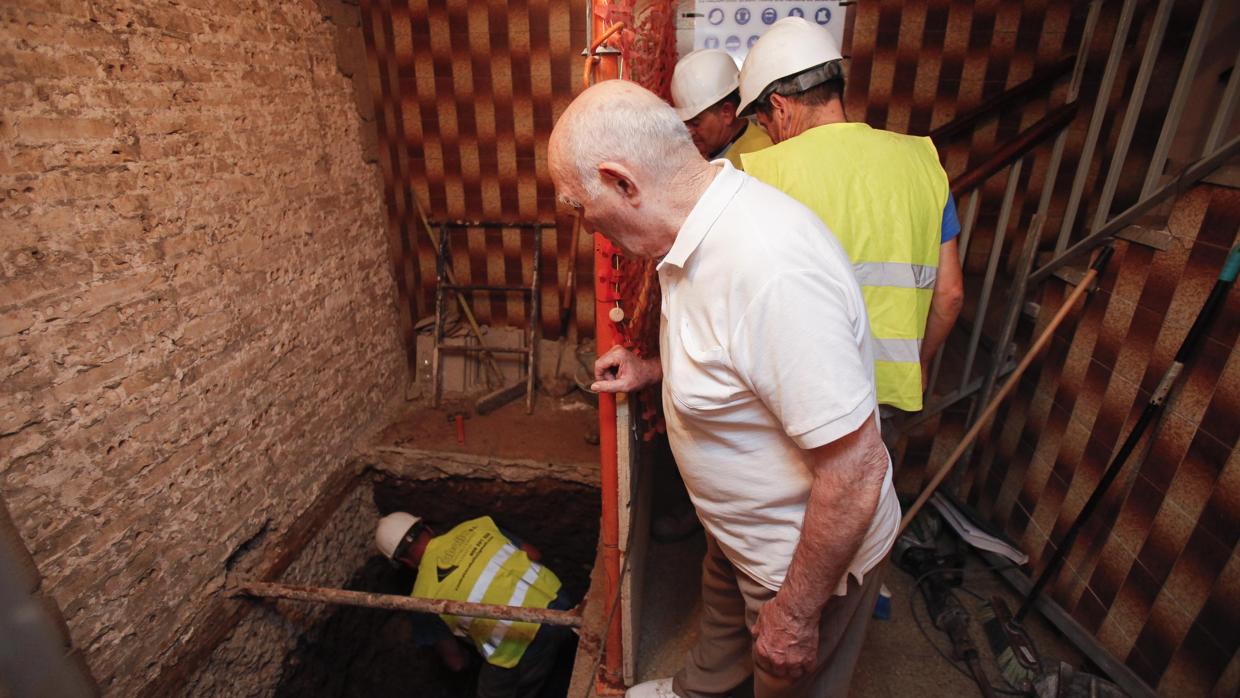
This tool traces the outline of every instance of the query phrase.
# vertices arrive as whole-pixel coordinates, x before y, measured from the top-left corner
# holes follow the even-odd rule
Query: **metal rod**
[[[901,427],[903,431],[907,432],[922,424],[978,392],[983,387],[984,377],[979,377],[924,408],[910,417]],[[1008,375],[1016,366],[1016,362],[1007,362],[999,373],[1000,378]]]
[[[1171,195],[1199,181],[1223,164],[1240,150],[1240,136],[1236,136],[1216,150],[1190,165],[1153,193],[1139,201],[1120,214],[1108,221],[1106,225],[1082,239],[1031,274],[1029,284],[1036,284],[1079,256],[1095,248],[1102,242],[1110,238]]]
[[[1206,330],[1225,301],[1240,268],[1240,244],[1236,244],[1230,252],[1217,279],[1169,367],[1143,409],[1138,419],[1113,458],[1079,513],[1074,518],[1068,530],[1034,583],[1015,616],[1017,621],[1023,620],[1044,588],[1057,577],[1060,568],[1083,526],[1089,521],[1112,483],[1123,469],[1128,458],[1135,450],[1153,419],[1161,413],[1171,389],[1185,366],[1195,355]]]
[[[1221,140],[1229,128],[1240,98],[1240,53],[1239,51],[1232,67],[1230,76],[1208,137],[1204,147],[1204,152],[1210,153]]]
[[[1066,128],[1076,116],[1077,103],[1070,103],[1062,106],[1047,115],[1001,147],[985,161],[965,173],[952,184],[952,192],[958,194],[979,187],[987,180],[1040,145],[1044,140]]]
[[[1135,0],[1125,0],[1116,29],[1104,75],[1095,98],[1092,115],[1074,179],[1072,188],[1055,249],[1056,254],[1062,252],[1067,246],[1077,215],[1101,130],[1107,111],[1109,99],[1117,72],[1123,56],[1123,48],[1133,19]]]
[[[1053,83],[1072,69],[1076,61],[1076,55],[1069,55],[1036,72],[1027,80],[997,95],[986,100],[929,133],[928,137],[937,143],[948,140],[966,131],[977,122],[992,115],[1008,105],[1018,101],[1035,92]]]
[[[1096,207],[1091,228],[1096,229],[1106,223],[1114,197],[1146,94],[1163,41],[1172,6],[1174,0],[1160,0],[1150,30],[1143,57],[1134,83],[1129,93],[1127,106],[1114,150],[1110,158],[1106,179]]]
[[[487,228],[520,229],[532,231],[538,230],[545,226],[555,224],[537,221],[502,221],[453,219],[442,221],[430,221],[431,225],[446,227],[456,230],[472,228]]]
[[[991,247],[982,289],[975,313],[971,335],[962,370],[962,382],[967,382],[971,377],[973,365],[980,342],[990,297],[997,272],[1017,184],[1023,167],[1024,158],[1014,164],[1008,174],[1005,192]]]
[[[533,608],[432,599],[325,588],[299,586],[260,582],[244,582],[230,589],[228,595],[234,597],[268,598],[389,610],[526,622],[579,628],[583,622],[579,611],[564,611],[542,608]]]
[[[964,265],[972,232],[975,224],[979,208],[980,191],[980,187],[974,189],[969,196],[969,200],[967,205],[960,238],[959,251],[959,255],[962,266]]]
[[[438,407],[442,396],[442,369],[441,348],[445,334],[446,313],[445,290],[441,282],[446,278],[447,235],[440,235],[437,241],[427,227],[428,235],[435,244],[436,266],[435,320],[433,333],[432,366],[432,405]]]
[[[1058,327],[1080,299],[1090,288],[1111,255],[1111,248],[1104,249],[1081,282],[1065,301],[1007,380],[945,462],[903,517],[900,524],[899,533],[903,532],[908,525],[934,493],[956,464],[997,411],[999,407],[1016,386],[1023,374],[1050,341]]]
[[[526,414],[533,414],[538,369],[539,339],[541,335],[541,312],[542,300],[539,293],[541,262],[541,251],[543,236],[543,228],[541,224],[535,229],[531,279],[528,295],[530,305],[529,312],[528,334],[526,344],[529,351],[527,369]]]
[[[1089,47],[1092,42],[1101,8],[1102,0],[1092,0],[1089,8],[1076,55],[1077,59],[1069,85],[1069,91],[1066,102],[1074,102],[1078,99],[1085,68],[1088,61]]]
[[[532,350],[527,347],[494,347],[473,345],[441,343],[436,345],[439,350],[446,351],[475,352],[489,352],[495,354],[529,354]]]
[[[986,403],[990,400],[1001,368],[1006,362],[1009,347],[1015,334],[1027,285],[1028,276],[1032,268],[1045,219],[1043,211],[1039,211],[1034,216],[1023,243],[1015,277],[1010,289],[1010,295],[1002,323],[998,341],[994,349],[992,363],[987,371],[982,389],[979,395],[979,403]],[[988,448],[983,450],[983,454],[976,468],[976,483],[984,483],[989,472],[992,459]]]
[[[1217,6],[1217,0],[1204,0],[1193,34],[1186,52],[1184,61],[1155,147],[1141,192],[1141,197],[1147,196],[1157,185],[1163,174],[1167,158],[1178,128],[1188,96],[1191,90],[1193,79],[1196,75],[1202,54],[1212,28],[1212,24]],[[1207,145],[1206,153],[1212,148]]]
[[[448,290],[459,291],[476,291],[497,292],[520,293],[527,294],[532,292],[529,287],[520,287],[503,285],[485,284],[445,284],[444,288]]]

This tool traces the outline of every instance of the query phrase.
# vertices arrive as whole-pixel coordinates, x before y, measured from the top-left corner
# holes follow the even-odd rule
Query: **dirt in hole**
[[[597,488],[549,479],[518,483],[462,478],[416,481],[380,476],[375,481],[375,503],[382,514],[401,509],[424,517],[439,532],[468,519],[489,514],[501,527],[541,550],[544,563],[557,574],[574,604],[580,601],[587,589],[598,537],[599,495]],[[419,647],[413,640],[412,614],[342,606],[304,634],[297,647],[286,658],[275,694],[282,697],[307,696],[374,698],[392,697],[455,698],[472,696],[481,658],[474,653],[471,668],[455,674],[442,664],[433,647]],[[414,572],[395,568],[377,554],[353,575],[347,589],[406,595],[413,588]],[[546,698],[566,695],[576,647],[575,639],[560,646],[558,664],[542,695]]]

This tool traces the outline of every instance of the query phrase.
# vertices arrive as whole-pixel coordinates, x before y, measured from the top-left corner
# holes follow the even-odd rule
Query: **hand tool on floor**
[[[977,420],[913,504],[904,515],[900,524],[899,533],[903,532],[982,431],[989,423],[1002,403],[1015,387],[1026,370],[1049,342],[1055,331],[1074,307],[1079,299],[1089,291],[1113,254],[1113,248],[1107,246],[1100,251],[1082,280],[1064,302],[1004,384],[987,405]]]
[[[1142,438],[1155,417],[1162,411],[1169,393],[1185,365],[1195,355],[1208,327],[1224,302],[1229,291],[1240,272],[1240,244],[1236,244],[1231,250],[1212,289],[1189,330],[1177,354],[1148,401],[1134,426],[1106,469],[1102,477],[1026,596],[1015,617],[1017,621],[1023,620],[1037,600],[1044,587],[1056,577],[1060,567],[1084,524],[1089,520],[1109,488]]]

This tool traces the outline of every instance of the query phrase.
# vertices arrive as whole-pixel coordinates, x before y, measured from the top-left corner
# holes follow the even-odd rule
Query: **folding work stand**
[[[524,386],[526,397],[526,414],[532,414],[537,372],[538,340],[541,336],[541,306],[538,293],[539,287],[542,231],[546,223],[529,222],[466,221],[458,220],[437,223],[440,231],[437,256],[437,284],[435,302],[436,314],[433,339],[432,368],[433,383],[432,404],[438,408],[442,397],[442,351],[452,351],[480,354],[482,360],[489,360],[491,354],[519,354],[525,356],[526,380],[501,389],[492,395],[507,394]],[[458,284],[451,270],[450,233],[479,229],[514,229],[533,232],[532,276],[529,285]],[[487,347],[480,337],[477,345],[445,344],[446,308],[449,292],[459,295],[479,292],[520,293],[527,298],[527,326],[523,339],[524,346],[519,348]]]

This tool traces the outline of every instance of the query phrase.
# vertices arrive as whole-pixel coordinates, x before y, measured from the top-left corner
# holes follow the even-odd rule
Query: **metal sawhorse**
[[[541,335],[541,307],[539,292],[542,232],[547,223],[455,220],[436,223],[440,230],[437,254],[437,280],[432,360],[432,403],[436,408],[441,404],[443,383],[441,354],[444,350],[480,354],[483,360],[493,362],[492,354],[514,354],[525,355],[526,380],[498,390],[480,399],[476,409],[482,414],[516,397],[523,387],[526,395],[526,413],[532,415],[537,373],[538,340]],[[513,286],[489,284],[458,284],[451,268],[449,233],[479,229],[515,229],[533,232],[532,276],[529,285]],[[479,337],[479,345],[445,344],[447,292],[455,293],[464,304],[464,295],[478,292],[520,293],[525,296],[527,304],[527,326],[523,339],[524,346],[519,348],[486,346]],[[488,409],[483,406],[484,401],[495,406]]]

